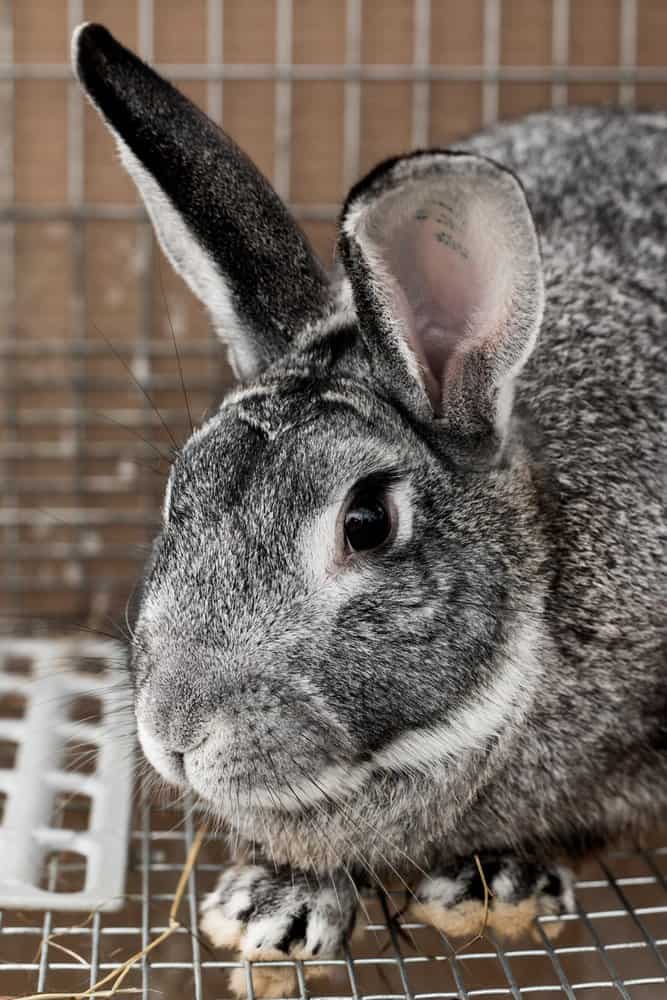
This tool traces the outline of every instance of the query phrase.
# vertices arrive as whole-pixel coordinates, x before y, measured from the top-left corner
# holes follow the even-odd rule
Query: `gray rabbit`
[[[452,934],[475,933],[488,902],[488,922],[508,936],[521,933],[537,914],[558,915],[575,907],[570,870],[559,863],[659,820],[667,803],[667,679],[665,651],[665,526],[667,115],[574,109],[537,115],[481,133],[459,150],[418,152],[382,163],[353,188],[342,210],[335,275],[328,278],[270,185],[225,133],[100,26],[84,25],[74,34],[74,70],[116,139],[122,160],[140,190],[166,255],[209,310],[241,384],[183,446],[171,470],[164,505],[164,525],[146,572],[133,649],[132,671],[139,736],[147,758],[167,781],[192,789],[228,827],[237,857],[203,907],[203,925],[216,944],[237,946],[246,958],[334,956],[353,927],[359,889],[385,877],[409,885],[416,915]],[[284,988],[267,970],[266,993]]]

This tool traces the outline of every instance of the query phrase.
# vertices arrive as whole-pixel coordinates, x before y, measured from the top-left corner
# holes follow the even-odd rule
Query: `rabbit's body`
[[[352,190],[341,219],[338,283],[331,286],[275,195],[230,139],[100,28],[91,25],[74,38],[76,72],[111,128],[172,261],[209,307],[245,383],[181,449],[166,489],[164,531],[156,543],[136,628],[133,667],[139,732],[145,752],[166,778],[193,787],[246,845],[297,871],[257,866],[230,870],[207,905],[207,929],[219,941],[240,942],[245,955],[329,952],[349,929],[355,902],[348,883],[394,872],[417,886],[425,918],[446,927],[442,914],[480,894],[474,854],[487,866],[497,924],[512,924],[506,907],[533,899],[526,915],[572,907],[569,878],[552,861],[656,820],[667,808],[667,677],[665,673],[665,402],[667,299],[665,288],[667,117],[581,110],[538,115],[475,137],[458,153],[426,152],[384,163]],[[310,869],[331,874],[339,909],[303,876]]]
[[[537,344],[516,383],[516,467],[495,472],[492,492],[471,505],[469,482],[459,505],[449,495],[442,511],[448,531],[425,550],[426,576],[437,578],[452,535],[452,519],[461,533],[453,545],[465,551],[466,538],[488,537],[491,521],[497,551],[484,553],[477,568],[495,583],[502,574],[508,592],[500,597],[481,582],[459,601],[444,596],[439,611],[484,618],[487,633],[507,631],[512,637],[508,657],[498,647],[494,670],[517,666],[519,677],[507,678],[517,717],[491,751],[472,752],[461,770],[446,764],[422,774],[410,770],[409,748],[405,758],[407,774],[376,771],[359,794],[361,779],[372,771],[365,765],[341,778],[356,792],[343,811],[332,808],[322,794],[315,814],[277,814],[266,835],[281,862],[304,856],[326,869],[336,865],[349,841],[373,867],[426,865],[444,851],[454,857],[478,851],[510,849],[548,857],[559,851],[575,852],[655,821],[667,806],[667,685],[665,637],[665,398],[667,391],[667,296],[664,291],[667,202],[665,198],[666,116],[586,110],[537,115],[516,124],[502,125],[464,144],[511,167],[522,180],[540,233],[546,292],[545,312]],[[295,426],[313,390],[308,386],[304,396],[284,386],[304,368],[304,350],[268,370],[266,380],[282,404],[270,412],[276,426]],[[307,364],[321,384],[358,404],[359,387],[331,384],[329,357],[318,332],[323,371],[310,359]],[[437,685],[437,662],[408,617],[422,670]],[[490,715],[504,695],[502,685],[488,692]],[[323,340],[334,345],[342,336],[338,327]],[[257,818],[249,811],[244,831],[249,836]],[[505,503],[514,516],[496,516]]]

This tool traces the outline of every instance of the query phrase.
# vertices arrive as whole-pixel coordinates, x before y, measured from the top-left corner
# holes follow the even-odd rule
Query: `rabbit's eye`
[[[375,494],[361,494],[356,496],[345,514],[344,523],[345,542],[351,551],[362,552],[378,548],[387,540],[392,530],[392,521],[387,508],[382,500]]]

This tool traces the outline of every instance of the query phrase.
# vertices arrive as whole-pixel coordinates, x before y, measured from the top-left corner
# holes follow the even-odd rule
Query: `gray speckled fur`
[[[160,558],[149,587],[178,583],[180,602],[172,609],[181,637],[187,622],[182,594],[192,592],[195,630],[221,622],[222,608],[205,604],[205,584],[225,595],[235,631],[249,615],[274,664],[269,674],[255,667],[268,701],[256,726],[291,707],[290,666],[318,681],[362,752],[404,729],[446,717],[447,706],[468,695],[494,665],[494,643],[526,618],[542,637],[546,656],[541,682],[524,723],[452,773],[415,776],[378,775],[341,815],[328,809],[277,818],[271,848],[293,862],[310,855],[331,865],[354,829],[353,841],[376,866],[389,854],[394,863],[445,846],[454,854],[509,847],[535,852],[585,845],[659,814],[665,806],[667,701],[664,639],[665,559],[661,499],[664,495],[665,333],[665,116],[633,118],[605,112],[568,112],[504,126],[465,145],[513,166],[522,178],[540,231],[547,292],[546,311],[537,347],[518,382],[512,459],[491,474],[467,476],[443,467],[430,439],[366,387],[328,376],[302,382],[297,370],[313,364],[304,350],[263,377],[271,393],[225,407],[201,441],[185,449],[182,498],[193,490],[201,507],[214,507],[216,539],[230,537],[220,524],[226,503],[237,509],[241,456],[246,504],[235,515],[241,565],[204,538],[199,520],[193,519],[189,566]],[[278,624],[269,622],[267,584],[296,599],[301,581],[289,573],[294,520],[327,496],[341,466],[364,468],[363,449],[380,446],[414,469],[421,485],[414,550],[386,567],[373,592],[361,595],[332,622],[321,619],[314,601]],[[224,677],[205,693],[213,705],[234,701],[245,715],[244,683]],[[270,441],[234,415],[239,408],[254,412],[257,421],[293,429]],[[312,743],[300,747],[297,733],[287,749],[317,776]],[[353,405],[326,407],[316,395],[324,387],[336,390]],[[196,687],[180,710],[191,720],[203,698]],[[409,605],[442,609],[425,628]],[[200,463],[221,472],[208,480],[216,496],[203,495]],[[547,593],[544,614],[535,611],[530,597],[541,588]],[[287,481],[268,474],[269,467],[291,471]],[[308,734],[308,706],[300,705],[301,725]],[[339,368],[359,364],[355,354],[339,362]],[[291,638],[282,650],[281,632],[288,623]],[[341,658],[353,665],[341,682]],[[158,689],[172,705],[173,686]],[[187,587],[195,566],[205,574]],[[270,525],[269,551],[259,544]],[[280,753],[271,747],[277,769],[284,765]],[[333,732],[327,750],[337,755]],[[202,546],[201,564],[191,557]]]
[[[509,852],[546,861],[650,823],[664,814],[667,801],[667,678],[665,670],[665,487],[667,115],[581,110],[536,115],[474,137],[463,146],[515,170],[524,187],[541,241],[546,302],[538,343],[517,381],[513,414],[501,460],[467,469],[437,418],[429,419],[396,390],[380,343],[337,312],[343,284],[319,318],[304,317],[273,342],[273,359],[240,394],[231,397],[183,449],[173,469],[167,526],[155,545],[136,628],[134,675],[139,717],[160,744],[164,774],[190,783],[236,832],[285,863],[304,868],[400,869],[413,878],[412,863],[439,864],[477,852]],[[304,570],[303,530],[343,487],[384,463],[400,470],[412,489],[413,537],[367,564],[367,585],[333,607],[325,586],[314,586]],[[535,662],[504,724],[484,745],[427,768],[373,768],[373,761],[402,734],[445,723],[472,702],[482,704],[502,663],[527,633]],[[315,805],[286,804],[293,786],[315,781],[333,763],[350,767],[367,765],[369,777],[350,797],[323,796]]]
[[[545,623],[554,642],[553,656],[529,724],[499,776],[499,786],[517,803],[497,830],[516,839],[577,840],[578,832],[607,833],[664,810],[667,778],[667,708],[665,622],[667,588],[664,513],[667,392],[667,116],[599,111],[532,116],[523,123],[500,127],[466,145],[515,169],[521,177],[541,237],[547,304],[537,347],[519,379],[516,399],[531,452],[546,547],[549,584]],[[477,808],[481,824],[496,823],[500,805],[484,795]]]

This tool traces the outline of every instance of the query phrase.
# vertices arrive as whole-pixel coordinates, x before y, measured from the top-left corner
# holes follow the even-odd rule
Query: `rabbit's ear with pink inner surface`
[[[523,189],[512,172],[480,156],[433,151],[415,154],[383,163],[351,191],[342,216],[339,250],[352,286],[359,321],[385,379],[404,404],[424,418],[437,417],[455,441],[461,457],[483,459],[498,454],[511,412],[513,381],[534,346],[543,311],[543,282],[537,235]]]

